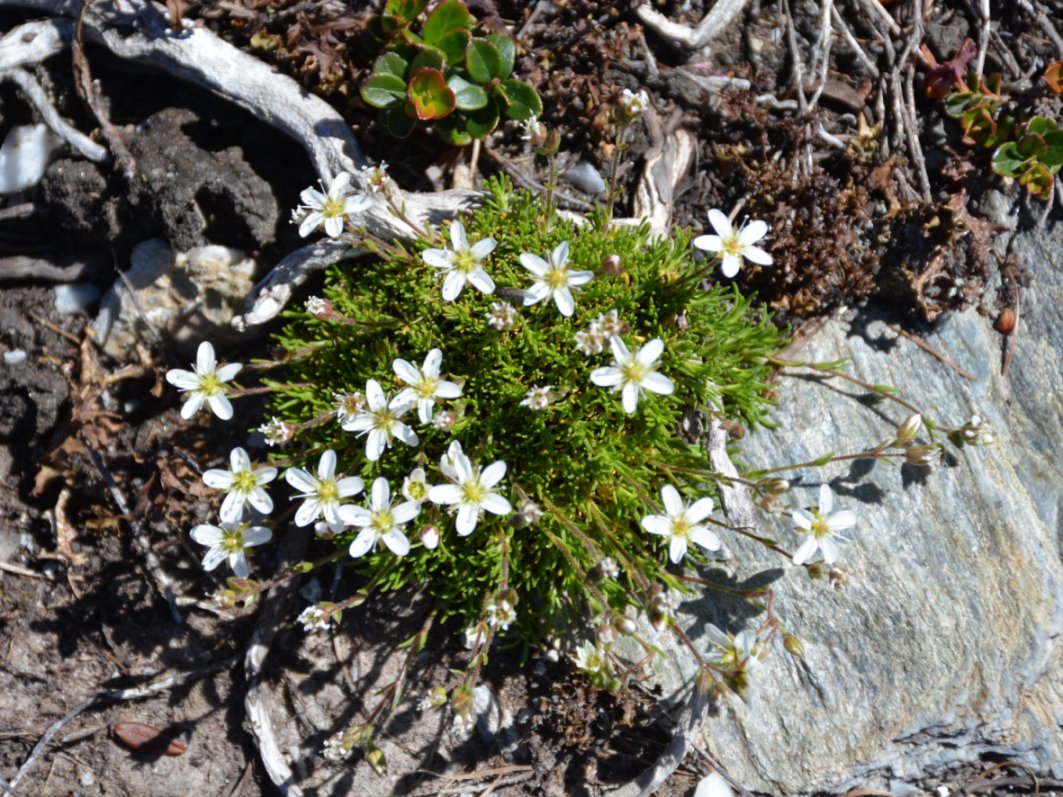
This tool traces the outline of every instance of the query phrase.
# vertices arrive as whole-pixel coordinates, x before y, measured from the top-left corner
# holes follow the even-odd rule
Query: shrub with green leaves
[[[407,136],[419,122],[430,123],[435,131],[452,144],[465,145],[494,131],[502,116],[523,121],[542,112],[541,100],[531,85],[511,78],[515,59],[515,41],[500,34],[479,34],[473,17],[462,0],[444,0],[429,14],[419,34],[410,29],[427,5],[427,0],[388,0],[383,13],[371,18],[365,38],[368,51],[376,54],[371,74],[359,91],[365,103],[380,110],[380,124],[394,136]]]
[[[760,421],[767,406],[768,356],[783,346],[783,334],[733,288],[703,285],[705,270],[694,261],[687,234],[654,240],[646,227],[606,227],[600,215],[584,228],[552,215],[545,218],[539,197],[492,180],[486,204],[463,223],[451,224],[449,249],[438,239],[424,239],[407,249],[381,244],[376,262],[332,271],[317,313],[293,312],[278,340],[291,355],[285,386],[277,383],[272,413],[298,429],[290,461],[314,465],[323,451],[335,450],[344,473],[361,475],[367,485],[383,476],[395,496],[412,478],[433,485],[457,483],[447,456],[456,440],[474,470],[504,461],[505,478],[490,488],[508,497],[513,514],[478,510],[471,534],[451,506],[423,501],[408,555],[399,557],[384,545],[357,560],[357,567],[382,590],[415,584],[440,600],[442,616],[454,615],[475,629],[504,594],[513,612],[511,636],[532,643],[569,625],[646,599],[654,589],[680,586],[666,568],[666,550],[640,526],[644,517],[658,511],[661,487],[672,484],[689,497],[711,496],[715,490],[702,447],[679,436],[681,418],[688,410],[709,410],[751,425]],[[344,431],[340,422],[367,410],[375,382],[390,401],[410,384],[403,376],[437,350],[442,356],[433,378],[460,386],[460,397],[436,399],[430,417],[404,418],[418,438],[412,446],[390,432],[386,451],[370,451],[372,433]],[[521,306],[536,278],[522,263],[529,254],[554,264],[567,247],[569,273],[592,272],[592,279],[571,290],[571,314],[556,292],[536,304]],[[672,392],[599,386],[591,375],[617,365],[613,333],[632,354],[658,349],[660,357],[631,365],[672,382]],[[623,575],[619,579],[596,578],[604,559],[617,563]],[[490,296],[478,289],[475,268],[482,268],[496,287]],[[358,529],[338,529],[337,544],[350,547]],[[430,265],[447,252],[454,266],[448,271]],[[490,237],[498,246],[480,258]]]

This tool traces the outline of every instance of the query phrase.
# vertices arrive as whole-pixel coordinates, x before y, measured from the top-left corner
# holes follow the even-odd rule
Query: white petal
[[[819,499],[818,508],[821,515],[825,516],[830,514],[833,509],[833,493],[828,484],[824,483],[820,485],[819,494]]]
[[[635,355],[635,359],[641,364],[648,367],[653,365],[659,358],[663,352],[664,348],[664,342],[659,338],[655,338],[646,343]]]
[[[747,246],[755,243],[764,237],[768,230],[768,225],[763,220],[754,220],[743,226],[738,235],[738,241],[740,245]]]
[[[437,397],[449,399],[461,397],[462,393],[461,386],[453,382],[445,380],[439,380],[435,394]]]
[[[418,369],[405,359],[398,358],[393,361],[393,371],[403,382],[409,385],[417,385],[421,380],[421,374]]]
[[[459,221],[455,221],[451,224],[450,231],[450,236],[453,249],[457,252],[465,251],[469,249],[467,238],[463,224]]]
[[[197,375],[193,372],[181,369],[171,369],[166,373],[165,377],[168,382],[183,390],[192,390],[198,387],[199,379]]]
[[[524,291],[523,306],[530,306],[549,298],[552,292],[549,286],[544,282],[536,282],[528,289]]]
[[[330,198],[337,198],[341,196],[348,190],[352,176],[347,171],[340,171],[333,179],[329,186],[328,193]]]
[[[433,378],[437,378],[440,372],[442,357],[442,351],[438,348],[434,348],[427,353],[422,368],[423,373],[427,376]]]
[[[216,371],[216,376],[220,381],[225,382],[231,381],[242,369],[243,365],[239,363],[230,363],[219,367]]]
[[[211,396],[207,399],[213,413],[221,420],[230,420],[233,415],[233,409],[231,404],[226,396],[219,394]]]
[[[475,287],[483,293],[488,294],[493,294],[495,289],[495,284],[492,278],[486,272],[483,268],[477,268],[468,275],[467,280]]]
[[[304,500],[297,511],[295,517],[296,526],[302,527],[308,525],[314,521],[321,513],[322,506],[320,501],[316,498],[311,497]]]
[[[442,291],[442,298],[446,301],[454,301],[460,294],[466,282],[465,275],[456,271],[450,271],[444,280]]]
[[[344,205],[343,214],[349,216],[363,212],[371,206],[372,201],[366,194],[357,194],[346,199]]]
[[[571,291],[566,287],[561,287],[554,291],[554,300],[558,310],[565,318],[573,316],[575,306]]]
[[[669,484],[662,487],[661,495],[667,515],[671,518],[679,517],[683,515],[685,510],[684,502],[676,488]]]
[[[201,408],[205,399],[202,393],[193,393],[185,402],[180,412],[181,417],[187,420],[193,417]]]
[[[695,247],[713,253],[717,253],[723,250],[723,241],[718,235],[702,235],[695,238],[692,242]]]
[[[835,541],[829,537],[825,537],[820,540],[820,545],[822,549],[825,563],[830,565],[837,561],[840,557],[841,550]]]
[[[563,241],[556,247],[551,254],[551,262],[556,268],[560,268],[565,265],[569,257],[569,241]]]
[[[811,513],[805,509],[795,509],[792,513],[791,519],[795,526],[801,530],[808,531],[812,529],[815,519]]]
[[[643,517],[641,523],[642,527],[649,533],[667,537],[671,535],[671,521],[667,516],[653,514]]]
[[[495,249],[497,245],[496,239],[492,237],[488,237],[478,242],[471,247],[471,252],[473,256],[477,261],[481,261]]]
[[[814,537],[808,537],[795,552],[793,556],[793,563],[796,565],[801,565],[808,561],[816,552],[820,546]]]
[[[831,532],[841,531],[856,526],[856,516],[851,510],[844,510],[831,514],[827,519],[827,525]]]
[[[538,256],[530,253],[522,253],[519,257],[520,262],[524,268],[531,272],[538,277],[543,277],[550,271],[550,264]]]
[[[457,531],[460,536],[468,536],[475,528],[477,524],[479,511],[477,507],[473,507],[466,505],[462,505],[459,509],[456,522],[456,527]]]
[[[322,481],[328,481],[334,478],[336,465],[336,453],[331,449],[327,449],[321,456],[318,467],[318,478]]]
[[[376,532],[369,528],[364,528],[351,544],[349,548],[349,555],[353,558],[358,558],[362,556],[372,549],[375,545],[377,538]]]
[[[315,479],[303,469],[295,468],[290,468],[285,471],[284,477],[288,484],[303,493],[313,493],[317,488],[317,483]]]
[[[207,341],[202,341],[197,350],[196,369],[197,374],[201,375],[212,372],[216,369],[216,360],[213,346]]]
[[[480,477],[480,484],[485,488],[489,490],[497,484],[503,478],[508,467],[504,461],[499,460],[493,463],[483,470]]]
[[[278,471],[276,467],[269,466],[259,468],[255,471],[256,483],[261,486],[271,482],[276,478]]]
[[[721,269],[724,276],[728,278],[733,278],[739,272],[741,264],[741,258],[737,255],[727,253],[723,255]]]
[[[248,498],[249,503],[259,512],[264,515],[268,515],[273,511],[274,505],[272,499],[265,490],[258,488],[249,493]]]
[[[454,253],[448,250],[438,249],[426,249],[421,255],[423,262],[435,268],[449,269],[453,267]]]
[[[337,485],[337,492],[339,497],[344,498],[359,494],[364,488],[364,481],[359,477],[353,476],[338,480]]]
[[[427,424],[431,422],[435,403],[433,399],[421,399],[417,401],[418,419],[423,424]]]
[[[384,409],[387,405],[387,401],[383,390],[378,382],[373,379],[369,379],[366,385],[366,400],[368,405],[372,410],[377,411]]]
[[[301,237],[306,237],[312,233],[324,220],[324,216],[319,212],[313,212],[308,214],[300,225],[298,230]]]
[[[384,535],[382,539],[386,546],[397,556],[404,556],[409,553],[410,545],[407,537],[400,531],[394,530]]]
[[[481,508],[486,511],[496,515],[506,515],[512,513],[512,506],[510,502],[502,496],[497,493],[488,493],[481,503]]]
[[[250,460],[246,451],[241,447],[235,447],[230,454],[230,465],[232,471],[251,470],[251,465]]]
[[[615,360],[619,364],[629,362],[632,358],[629,350],[623,341],[619,336],[615,335],[610,338],[610,347]]]
[[[623,374],[620,369],[612,366],[598,368],[591,372],[590,379],[593,384],[604,387],[612,387],[617,385],[623,380]]]
[[[569,285],[574,287],[583,285],[592,280],[595,272],[586,270],[570,272],[567,281]]]
[[[368,433],[366,444],[366,455],[368,460],[373,461],[378,461],[388,446],[387,435],[383,430],[377,429],[373,429]]]
[[[622,406],[627,414],[632,414],[636,411],[639,397],[639,390],[637,386],[629,383],[625,385],[622,391]]]
[[[392,425],[392,434],[407,445],[413,447],[417,447],[419,440],[418,435],[407,425],[403,423],[397,422]]]
[[[312,207],[319,208],[324,205],[326,198],[322,192],[311,187],[303,190],[300,194],[301,203]]]
[[[322,516],[329,525],[339,525],[342,521],[339,512],[340,504],[335,500],[330,500],[321,503]]]
[[[363,507],[348,504],[340,506],[337,512],[339,518],[345,525],[359,527],[359,528],[369,526],[372,522],[372,513]]]
[[[219,516],[222,522],[233,523],[237,523],[242,519],[244,503],[242,496],[234,492],[230,492],[225,497],[219,511]]]
[[[645,375],[640,386],[650,391],[662,395],[671,395],[674,391],[674,383],[667,377],[657,372],[652,372]]]
[[[388,507],[390,503],[390,487],[386,478],[382,477],[377,477],[372,484],[370,504],[374,511],[379,511]]]
[[[759,247],[751,245],[747,245],[743,250],[744,257],[754,263],[767,266],[773,264],[773,259],[771,255]]]
[[[414,519],[421,512],[421,505],[415,501],[408,501],[395,506],[392,511],[392,515],[394,522],[398,525],[403,525]]]
[[[203,482],[209,487],[216,489],[228,489],[232,484],[235,477],[230,471],[217,469],[209,469],[203,473],[202,478]]]
[[[202,567],[207,571],[213,570],[228,557],[222,548],[214,547],[207,551],[202,563]]]
[[[244,533],[244,543],[245,547],[251,547],[261,545],[269,542],[272,538],[272,531],[268,528],[260,526],[254,526],[247,529]]]
[[[428,494],[428,498],[432,503],[444,505],[453,505],[462,502],[462,493],[460,489],[457,485],[449,484],[451,485],[436,485],[431,487]]]
[[[217,544],[223,538],[223,531],[221,528],[207,524],[201,524],[193,528],[190,533],[193,540],[200,544],[210,546]]]
[[[338,237],[343,231],[344,219],[340,216],[330,216],[325,219],[324,224],[326,235],[332,238]]]
[[[695,524],[700,522],[710,515],[713,510],[713,502],[711,498],[706,497],[698,500],[686,509],[686,515],[688,522]]]
[[[673,537],[669,543],[669,552],[670,558],[673,563],[679,563],[683,558],[687,551],[687,543],[685,538],[679,537]]]
[[[690,539],[700,546],[710,551],[717,551],[721,546],[721,542],[717,534],[703,526],[696,526],[690,529],[689,535]]]
[[[722,238],[727,238],[731,236],[733,232],[733,227],[728,217],[721,210],[713,208],[708,211],[708,220],[717,234]]]

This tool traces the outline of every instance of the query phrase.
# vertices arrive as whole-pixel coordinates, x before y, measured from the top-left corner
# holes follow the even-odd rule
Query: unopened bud
[[[440,539],[440,531],[438,526],[434,524],[427,524],[421,532],[420,538],[426,549],[433,550],[438,546]]]
[[[534,135],[531,140],[533,151],[540,155],[549,156],[556,155],[560,148],[560,135],[559,131],[555,129],[551,129],[542,136]],[[541,143],[535,143],[538,139]]]
[[[451,698],[451,709],[457,715],[464,715],[469,713],[472,709],[473,703],[472,692],[465,684],[455,689]]]
[[[602,259],[601,268],[603,273],[615,276],[621,274],[623,271],[622,257],[617,254],[611,254]]]
[[[616,623],[616,627],[622,634],[630,636],[635,634],[637,631],[637,624],[632,618],[624,616],[618,619]]]
[[[373,747],[366,751],[366,758],[378,775],[384,775],[387,771],[387,764],[385,754],[378,747]]]
[[[773,496],[783,495],[791,490],[791,484],[789,480],[778,478],[772,478],[761,482],[761,489],[766,493]]]
[[[671,618],[670,614],[657,604],[653,604],[648,611],[648,617],[653,628],[658,631],[662,631],[668,624]]]
[[[905,452],[906,461],[910,464],[918,466],[933,466],[938,465],[943,461],[944,455],[943,447],[938,444],[931,444],[929,445],[913,445],[908,447]]]
[[[894,445],[901,446],[914,442],[922,426],[922,416],[917,413],[910,416],[902,423],[898,429]]]
[[[510,608],[515,607],[519,602],[519,595],[516,590],[509,588],[500,593],[499,598],[500,603],[504,603]]]
[[[308,312],[319,319],[324,320],[330,317],[333,312],[333,306],[329,300],[318,296],[311,296],[306,301],[305,307]]]
[[[803,644],[799,638],[789,633],[784,633],[783,638],[783,645],[785,650],[792,655],[799,657],[804,657],[804,653]]]

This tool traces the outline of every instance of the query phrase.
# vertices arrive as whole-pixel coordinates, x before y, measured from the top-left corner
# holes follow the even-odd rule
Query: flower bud
[[[519,595],[516,590],[509,588],[500,593],[498,602],[506,604],[510,608],[515,607],[519,602]]]
[[[941,464],[944,458],[944,454],[943,447],[938,444],[930,444],[928,445],[913,445],[908,447],[905,452],[906,461],[910,464],[918,466],[933,466]]]
[[[911,415],[902,423],[898,429],[894,445],[901,446],[914,442],[922,426],[922,419],[920,414],[916,413]]]
[[[603,273],[615,276],[621,274],[623,271],[622,257],[617,254],[611,254],[602,259],[601,268]]]
[[[778,478],[772,478],[761,481],[760,488],[769,495],[774,496],[782,495],[791,491],[791,484],[789,480]]]
[[[384,775],[387,771],[387,764],[385,755],[382,750],[374,746],[366,751],[366,758],[378,775]]]
[[[463,684],[454,690],[451,699],[451,709],[457,715],[466,715],[470,713],[473,707],[473,702],[472,691],[468,686]]]
[[[784,633],[783,638],[783,645],[785,650],[792,655],[803,658],[804,654],[803,644],[799,638],[789,633]]]
[[[637,624],[632,618],[624,616],[619,618],[616,623],[616,627],[622,634],[630,636],[635,634],[637,631]]]
[[[541,143],[537,144],[535,135],[532,139],[532,145],[533,151],[540,155],[547,156],[556,155],[560,148],[560,134],[558,130],[552,129],[547,132],[541,139]]]
[[[440,531],[438,526],[434,524],[427,524],[421,532],[420,538],[426,549],[433,550],[438,546],[440,539]]]
[[[329,300],[318,296],[311,296],[306,301],[305,305],[307,312],[321,320],[329,319],[333,312],[333,306]]]

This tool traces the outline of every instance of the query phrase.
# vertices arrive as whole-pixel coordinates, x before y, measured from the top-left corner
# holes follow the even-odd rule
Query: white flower
[[[450,410],[445,410],[436,414],[432,420],[432,424],[433,428],[443,431],[449,431],[457,421],[459,417],[457,413]]]
[[[491,602],[485,607],[487,624],[492,627],[497,627],[504,631],[508,630],[511,623],[516,622],[517,616],[514,607],[507,601],[503,599],[497,602]]]
[[[426,482],[426,474],[424,468],[418,467],[411,471],[409,475],[404,478],[402,489],[403,496],[408,500],[421,504],[427,501],[429,486]]]
[[[248,578],[249,571],[245,552],[247,548],[263,544],[271,540],[272,532],[268,528],[241,523],[222,522],[220,527],[207,524],[198,525],[191,530],[191,537],[198,543],[209,547],[202,564],[205,570],[210,571],[216,568],[222,561],[227,560],[234,574],[240,578]]]
[[[366,455],[370,461],[377,461],[385,449],[390,447],[396,437],[409,446],[417,446],[419,437],[411,428],[400,420],[410,407],[409,402],[400,399],[400,395],[388,400],[377,380],[370,379],[367,383],[366,390],[367,407],[354,417],[344,421],[341,425],[345,431],[359,432],[359,436],[367,434]]]
[[[727,216],[719,209],[713,209],[708,212],[709,221],[717,234],[699,236],[693,240],[693,246],[709,252],[722,253],[722,273],[729,278],[733,277],[738,273],[743,258],[760,265],[770,265],[774,262],[770,254],[754,244],[765,236],[769,226],[763,221],[758,220],[750,222],[735,230]]]
[[[389,181],[389,177],[387,173],[387,162],[381,161],[379,165],[375,166],[367,165],[363,166],[362,170],[369,184],[369,190],[373,193],[378,193],[386,189]]]
[[[691,541],[710,551],[718,550],[721,545],[719,537],[700,522],[713,511],[713,501],[707,497],[699,499],[691,505],[684,502],[673,485],[666,485],[660,490],[666,514],[662,515],[653,514],[643,517],[641,524],[646,531],[652,534],[663,536],[669,544],[669,555],[672,562],[677,563],[683,559]]]
[[[605,651],[596,645],[589,642],[582,642],[576,650],[575,659],[575,663],[577,668],[588,674],[592,674],[600,672],[606,665],[606,656]]]
[[[402,382],[410,386],[402,390],[393,401],[411,405],[417,403],[419,421],[429,423],[432,418],[436,398],[451,399],[461,397],[462,389],[458,384],[439,378],[442,355],[441,349],[434,348],[426,355],[423,366],[419,369],[404,359],[398,358],[393,361],[393,370]]]
[[[479,466],[474,466],[463,452],[459,442],[454,441],[440,462],[440,470],[455,484],[435,485],[429,491],[429,500],[437,504],[458,507],[456,527],[459,536],[468,536],[476,528],[481,510],[497,515],[509,514],[512,510],[510,502],[492,489],[502,480],[506,471],[506,463],[500,460],[493,463],[481,472]]]
[[[333,393],[333,398],[335,402],[337,420],[342,424],[352,419],[360,413],[365,411],[367,405],[364,393],[357,391],[343,393]]]
[[[421,541],[425,548],[429,550],[433,550],[438,547],[440,539],[440,531],[438,526],[434,524],[428,524],[422,529],[420,537]]]
[[[325,318],[332,313],[332,306],[330,301],[319,296],[311,296],[306,299],[305,306],[306,311],[310,314],[320,318]]]
[[[466,649],[472,650],[476,646],[484,641],[486,634],[479,624],[472,624],[464,630],[464,642]]]
[[[569,254],[569,243],[565,240],[552,251],[549,262],[534,254],[522,253],[519,258],[521,263],[535,278],[533,285],[525,294],[524,305],[529,306],[552,297],[559,311],[564,317],[572,317],[575,307],[571,288],[583,285],[592,280],[594,275],[592,271],[571,271],[567,265]]]
[[[527,141],[532,140],[539,132],[541,126],[536,115],[530,116],[521,123],[521,139]]]
[[[218,367],[213,346],[206,340],[199,345],[194,371],[173,368],[166,373],[166,380],[188,395],[180,413],[183,418],[188,419],[195,415],[206,401],[214,414],[222,420],[230,420],[233,414],[232,406],[226,395],[224,384],[232,380],[242,368],[242,364],[234,363]]]
[[[608,336],[593,324],[588,330],[582,330],[576,333],[576,348],[585,355],[589,356],[600,353],[604,350]]]
[[[452,301],[458,297],[467,282],[486,294],[494,293],[495,283],[481,266],[481,261],[491,253],[497,245],[497,241],[491,237],[482,240],[470,247],[467,240],[463,224],[455,220],[450,227],[451,250],[441,249],[427,249],[422,254],[422,260],[430,266],[441,269],[445,275],[442,291],[444,301]]]
[[[658,338],[651,340],[633,354],[627,348],[621,338],[615,336],[609,339],[616,365],[596,369],[589,377],[596,386],[611,387],[622,390],[622,404],[626,413],[631,414],[635,412],[639,399],[645,390],[664,395],[671,395],[675,388],[671,380],[656,371],[656,362],[663,352],[664,345],[662,340]]]
[[[756,673],[763,663],[760,658],[762,647],[758,642],[755,632],[751,630],[744,630],[733,636],[725,633],[711,623],[706,626],[706,634],[713,647],[706,656],[706,661],[725,672],[728,684],[744,699],[748,699],[748,691],[751,686]]]
[[[518,510],[518,514],[521,520],[527,525],[532,525],[539,522],[545,514],[539,505],[530,499],[524,501],[520,506]]]
[[[364,489],[364,481],[356,476],[337,479],[335,475],[336,453],[330,449],[322,453],[319,462],[316,477],[301,468],[289,468],[285,473],[285,480],[294,488],[302,492],[294,497],[304,499],[295,516],[295,523],[300,527],[308,525],[322,516],[329,525],[335,525],[341,522],[339,511],[341,499],[355,495]]]
[[[608,336],[618,336],[627,331],[627,324],[623,320],[619,318],[617,309],[613,309],[601,315],[591,324],[591,328],[599,332]]]
[[[340,235],[343,231],[345,217],[365,210],[372,202],[365,194],[351,195],[351,174],[341,171],[331,182],[325,193],[313,188],[303,190],[300,197],[304,205],[299,230],[300,237],[306,237],[318,227],[323,225],[327,235],[334,238]],[[298,218],[294,213],[292,218]]]
[[[342,761],[349,757],[353,749],[353,745],[348,747],[346,739],[346,731],[341,731],[330,736],[326,741],[322,751],[323,757],[332,761]]]
[[[604,557],[598,564],[596,568],[603,578],[615,579],[619,577],[620,571],[618,564],[612,557]]]
[[[349,548],[350,556],[358,558],[375,549],[378,541],[382,541],[397,556],[405,556],[409,551],[411,545],[401,529],[420,512],[420,504],[415,501],[408,501],[394,506],[391,501],[391,490],[386,478],[378,477],[372,485],[369,508],[349,505],[339,508],[340,515],[345,523],[362,529]]]
[[[331,540],[344,531],[346,527],[342,521],[338,521],[334,523],[330,523],[324,520],[317,520],[314,524],[314,532],[316,537],[323,540]]]
[[[322,631],[327,630],[330,626],[332,614],[315,605],[308,607],[301,612],[296,621],[303,624],[305,633],[309,633],[320,630]]]
[[[236,523],[242,518],[244,506],[249,504],[261,513],[267,516],[273,509],[273,502],[263,486],[276,479],[277,469],[273,467],[262,467],[252,470],[249,456],[243,448],[237,447],[230,452],[230,470],[212,469],[203,472],[202,480],[210,488],[225,490],[227,493],[220,510],[221,521]]]
[[[489,327],[499,331],[504,331],[512,328],[515,324],[517,316],[517,312],[515,308],[507,302],[492,302],[491,306],[491,310],[487,315]]]
[[[808,535],[808,539],[801,544],[793,556],[794,565],[802,565],[811,559],[818,550],[822,550],[824,562],[829,565],[834,563],[840,557],[840,550],[835,539],[847,539],[836,533],[856,526],[855,514],[848,510],[832,513],[833,505],[833,494],[828,484],[821,484],[818,510],[797,509],[792,512],[792,519],[795,529]]]
[[[271,447],[284,444],[293,438],[294,428],[289,424],[274,416],[268,422],[258,427],[258,431],[264,435],[266,443]]]
[[[448,732],[457,739],[463,740],[467,739],[472,733],[476,725],[476,718],[471,712],[456,714],[453,719],[453,723]]]
[[[640,116],[646,109],[649,103],[649,99],[647,94],[643,89],[635,93],[628,89],[623,89],[621,97],[621,102],[628,114],[633,117]]]
[[[552,403],[556,398],[551,385],[541,386],[533,386],[527,393],[525,398],[520,403],[521,406],[526,406],[535,411],[539,411],[544,409]]]

